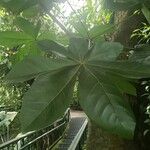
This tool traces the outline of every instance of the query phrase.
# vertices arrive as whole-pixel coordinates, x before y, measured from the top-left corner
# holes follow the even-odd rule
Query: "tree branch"
[[[69,36],[73,36],[72,35],[65,27],[52,13],[41,3],[40,4],[45,11],[57,25]]]

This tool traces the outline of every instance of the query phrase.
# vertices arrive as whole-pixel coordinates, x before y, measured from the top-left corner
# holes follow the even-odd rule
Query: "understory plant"
[[[81,38],[71,38],[69,46],[65,47],[49,40],[43,40],[38,42],[39,47],[43,50],[54,53],[58,57],[52,58],[47,58],[42,56],[32,57],[28,57],[14,67],[7,76],[6,79],[10,82],[22,82],[35,78],[34,83],[24,96],[21,112],[21,117],[22,129],[24,132],[41,128],[50,124],[58,118],[63,115],[64,111],[68,108],[72,97],[75,83],[78,79],[78,87],[79,103],[89,118],[106,130],[112,133],[114,133],[126,138],[133,138],[135,127],[135,119],[130,106],[123,95],[125,93],[133,95],[136,95],[136,90],[132,84],[136,80],[142,78],[146,78],[150,76],[149,61],[145,58],[140,59],[137,51],[132,55],[130,60],[122,60],[124,61],[117,60],[118,55],[123,51],[123,47],[120,43],[100,41],[92,44],[89,40]]]
[[[132,110],[124,94],[136,95],[136,89],[133,85],[138,79],[150,77],[149,45],[135,48],[129,60],[118,60],[119,55],[123,52],[124,48],[120,43],[104,41],[102,37],[114,29],[114,25],[106,24],[107,25],[102,24],[95,26],[92,24],[90,31],[86,28],[86,33],[81,38],[79,34],[70,33],[50,11],[54,3],[58,2],[58,0],[31,0],[8,0],[10,1],[1,0],[0,5],[10,12],[15,15],[13,22],[15,27],[14,31],[4,31],[0,32],[0,44],[6,48],[13,48],[13,52],[15,57],[14,65],[12,69],[5,78],[6,82],[17,83],[31,80],[33,83],[28,91],[24,94],[20,117],[23,132],[40,129],[50,124],[63,115],[65,111],[70,105],[74,90],[76,85],[80,105],[90,119],[104,129],[112,133],[128,139],[132,139],[134,135],[136,121]],[[41,19],[36,19],[35,23],[32,18],[26,19],[32,14],[32,10],[39,11],[46,18],[48,14],[66,33],[69,38],[69,43],[66,47],[58,43],[51,37],[42,34],[42,28]],[[134,0],[133,3],[136,8],[141,8],[147,19],[149,22],[149,18],[147,13],[149,8],[144,4],[149,1],[144,1]],[[121,5],[127,4],[126,10],[130,4],[122,0]],[[119,3],[114,6],[120,6],[120,1]],[[83,22],[79,22],[84,26]]]

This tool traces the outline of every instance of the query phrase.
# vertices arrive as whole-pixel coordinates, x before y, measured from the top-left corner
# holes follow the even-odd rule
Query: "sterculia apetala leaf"
[[[68,47],[64,47],[55,42],[47,40],[41,41],[38,42],[39,47],[47,52],[49,51],[56,52],[55,55],[58,54],[58,58],[32,57],[26,59],[14,67],[7,76],[7,80],[14,82],[22,82],[34,78],[34,82],[23,98],[23,102],[21,112],[21,122],[23,131],[35,130],[48,125],[61,116],[70,103],[72,96],[75,82],[78,80],[79,103],[80,103],[87,116],[101,127],[110,132],[129,139],[133,138],[136,122],[131,108],[124,96],[124,93],[134,95],[136,95],[136,90],[132,84],[132,81],[143,78],[150,77],[149,65],[145,64],[140,61],[129,60],[121,61],[117,60],[118,55],[123,51],[123,47],[120,43],[112,42],[105,42],[93,43],[91,47],[89,40],[81,38],[71,38],[70,43]]]
[[[52,74],[47,74],[39,76],[33,84],[30,90],[25,94],[23,104],[21,111],[21,115],[25,117],[21,117],[22,127],[23,131],[33,130],[41,128],[49,125],[62,115],[69,106],[72,97],[75,81],[74,83],[75,76],[78,70],[78,67],[75,67],[71,69],[67,68],[59,72]]]
[[[103,128],[111,132],[112,133],[116,133],[121,136],[127,138],[132,138],[134,134],[135,122],[134,116],[131,110],[129,105],[125,100],[116,86],[107,82],[107,76],[105,79],[101,78],[101,74],[96,72],[96,73],[91,69],[87,68],[86,67],[80,75],[79,82],[79,88],[80,102],[81,106],[92,120]]]

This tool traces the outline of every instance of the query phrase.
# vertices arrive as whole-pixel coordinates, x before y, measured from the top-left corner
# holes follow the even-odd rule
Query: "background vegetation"
[[[150,137],[150,93],[149,89],[150,83],[149,79],[150,75],[149,65],[150,33],[150,4],[149,0],[124,0],[120,1],[106,0],[86,0],[77,2],[66,0],[21,0],[11,0],[7,1],[3,0],[0,3],[0,80],[0,106],[8,109],[2,111],[15,111],[20,113],[20,109],[22,105],[21,114],[25,116],[23,120],[21,116],[22,128],[26,131],[41,128],[49,124],[61,116],[66,108],[72,103],[72,108],[76,107],[84,110],[90,118],[94,122],[111,133],[115,133],[122,137],[129,139],[133,139],[140,144],[139,148],[144,149],[148,149]],[[27,99],[32,100],[32,102],[38,109],[37,100],[37,95],[47,103],[46,98],[53,95],[39,95],[31,88],[36,77],[35,84],[38,76],[42,76],[45,72],[48,64],[52,71],[57,70],[55,79],[50,73],[50,82],[55,88],[55,90],[61,90],[55,87],[60,87],[69,83],[64,80],[63,74],[67,78],[66,72],[72,67],[72,62],[74,66],[80,66],[80,70],[77,74],[76,83],[72,77],[71,80],[76,86],[70,86],[74,89],[73,97],[74,101],[70,102],[71,97],[64,92],[64,99],[68,99],[67,104],[64,100],[65,107],[59,111],[55,112],[50,120],[46,118],[41,118],[42,122],[38,122],[40,115],[33,115],[32,118],[29,118],[30,109],[33,105],[26,103]],[[88,98],[84,93],[90,93],[90,89],[86,88],[93,86],[98,80],[103,86],[96,90],[92,94],[99,96],[104,95],[98,91],[105,89],[104,92],[107,95],[111,93],[111,100],[115,102],[114,106],[124,120],[122,122],[124,126],[112,119],[110,122],[106,122],[105,118],[114,112],[111,107],[104,118],[100,118],[98,114],[103,107],[103,103],[101,103],[98,109],[95,104],[98,101],[93,97],[93,103],[89,102],[90,108],[87,103]],[[58,97],[55,104],[49,105],[49,110],[44,110],[45,106],[36,110],[36,114],[42,114],[42,110],[47,115],[51,113],[52,107],[57,107],[60,102],[57,102],[60,98]],[[88,66],[91,59],[95,63],[104,67],[94,67]],[[126,98],[128,102],[114,99],[113,96]],[[85,64],[94,75],[90,76],[87,70],[83,70]],[[9,81],[13,82],[13,84],[6,84],[6,73]],[[37,90],[42,87],[38,85],[34,88]],[[95,51],[90,53],[86,52],[86,48],[90,51]],[[47,84],[42,84],[42,86],[49,88]],[[118,110],[119,106],[124,111]],[[106,109],[102,110],[101,115],[102,115]],[[5,118],[2,114],[1,121]],[[109,83],[103,82],[109,79]],[[86,99],[86,103],[80,100]],[[52,87],[47,90],[54,90]],[[101,75],[101,70],[105,72]],[[58,85],[54,85],[57,80]],[[65,72],[61,71],[66,68]],[[90,109],[92,105],[94,109]],[[103,49],[100,52],[99,48]],[[66,61],[65,58],[70,59]],[[30,90],[25,94],[28,89]]]

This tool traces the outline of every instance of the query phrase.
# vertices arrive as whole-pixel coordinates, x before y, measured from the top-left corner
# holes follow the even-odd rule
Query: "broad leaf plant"
[[[74,90],[74,85],[78,82],[78,90],[79,103],[89,118],[103,129],[128,139],[132,139],[133,137],[136,123],[134,114],[126,98],[125,94],[136,95],[136,89],[133,84],[139,79],[150,77],[149,60],[148,56],[149,52],[149,46],[137,49],[133,54],[129,60],[117,60],[118,57],[124,48],[120,43],[92,40],[96,37],[106,33],[114,27],[110,25],[99,26],[90,31],[90,38],[85,37],[80,38],[74,37],[70,38],[69,45],[66,47],[55,42],[49,39],[41,38],[40,33],[41,24],[38,21],[35,26],[29,21],[19,16],[20,12],[23,17],[25,14],[32,15],[33,9],[37,7],[38,11],[49,3],[50,3],[52,7],[53,2],[57,2],[59,0],[33,0],[32,2],[29,0],[23,0],[23,2],[19,0],[8,0],[10,1],[1,0],[0,5],[17,16],[13,23],[20,29],[15,31],[4,31],[0,32],[0,44],[6,47],[21,46],[21,50],[17,53],[19,58],[19,63],[16,64],[8,74],[5,79],[9,82],[17,83],[27,81],[32,79],[34,82],[29,90],[24,94],[20,117],[23,132],[39,129],[49,125],[63,115],[65,111],[70,105]],[[139,5],[144,7],[143,12],[149,22],[149,11],[147,11],[147,6],[140,1]],[[56,57],[45,57],[44,52],[52,54]],[[132,0],[134,4],[138,0]],[[138,49],[144,49],[143,52]],[[31,53],[39,53],[36,55]]]
[[[41,49],[47,52],[54,53],[57,57],[53,58],[49,58],[42,56],[32,57],[28,57],[14,67],[9,73],[6,78],[8,81],[16,83],[19,82],[23,82],[27,80],[34,79],[34,82],[31,87],[24,96],[21,111],[21,119],[22,129],[24,132],[41,128],[47,126],[63,115],[66,109],[68,108],[72,98],[75,83],[78,81],[78,91],[79,101],[81,106],[89,118],[92,120],[102,128],[110,132],[121,136],[130,139],[133,137],[135,128],[135,118],[129,104],[125,98],[124,93],[136,95],[136,90],[132,84],[133,81],[142,78],[146,78],[150,76],[150,71],[147,59],[142,61],[137,61],[133,59],[120,61],[116,59],[123,50],[123,46],[119,43],[115,42],[97,42],[93,43],[89,40],[81,38],[70,38],[70,43],[68,47],[65,47],[59,44],[49,40],[44,40],[38,41],[38,44]],[[137,52],[133,58],[139,53]]]

